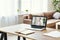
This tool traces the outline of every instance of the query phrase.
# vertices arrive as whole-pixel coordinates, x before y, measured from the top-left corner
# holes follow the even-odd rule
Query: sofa
[[[45,12],[37,14],[29,14],[26,16],[24,16],[24,18],[23,23],[27,24],[31,24],[31,20],[33,15],[42,16],[46,16],[47,18],[47,27],[52,28],[56,28],[56,22],[59,22],[60,20],[60,19],[54,19],[53,17],[53,13],[54,15],[55,11],[51,11],[49,12]]]

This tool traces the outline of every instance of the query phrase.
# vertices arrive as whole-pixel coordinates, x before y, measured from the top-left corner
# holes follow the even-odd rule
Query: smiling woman
[[[6,26],[13,25],[19,23],[17,22],[18,20],[18,11],[17,13],[18,5],[18,0],[0,0],[0,26]]]

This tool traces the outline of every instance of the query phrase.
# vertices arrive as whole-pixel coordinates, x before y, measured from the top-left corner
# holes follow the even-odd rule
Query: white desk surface
[[[1,27],[0,30],[0,31],[5,32],[9,34],[17,35],[18,36],[25,37],[29,39],[33,39],[34,38],[30,38],[25,35],[14,33],[20,30],[21,31],[25,29],[26,28],[32,27],[30,25],[24,24],[19,24],[17,25],[9,26],[5,27]]]
[[[55,38],[48,37],[43,35],[43,32],[39,31],[37,31],[33,34],[29,35],[26,35],[14,33],[19,30],[25,30],[23,29],[28,28],[32,26],[25,24],[19,24],[17,25],[16,25],[5,27],[0,28],[0,32],[1,31],[11,34],[23,37],[34,40],[56,40]],[[60,40],[58,38],[57,40]],[[49,29],[49,28],[48,27],[48,29]],[[50,28],[50,30],[51,30],[51,29]],[[48,31],[48,30],[47,29],[47,31]]]

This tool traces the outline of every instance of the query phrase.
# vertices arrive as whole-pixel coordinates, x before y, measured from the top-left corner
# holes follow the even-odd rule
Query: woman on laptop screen
[[[32,24],[31,22],[32,27],[37,28],[41,28],[46,27],[46,23],[47,21],[46,17],[40,16],[33,16],[32,19]]]

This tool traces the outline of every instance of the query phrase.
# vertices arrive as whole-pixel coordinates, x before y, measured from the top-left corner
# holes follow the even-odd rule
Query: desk
[[[30,35],[26,35],[14,33],[18,30],[21,30],[27,27],[29,27],[29,24],[28,26],[24,24],[19,24],[21,25],[17,25],[6,27],[0,28],[0,31],[10,34],[17,35],[19,38],[19,36],[24,38],[24,39],[25,40],[26,37],[27,38],[33,40],[60,40],[60,38],[53,38],[48,36],[44,36],[43,33],[49,32],[54,30],[56,29],[46,28],[46,30],[40,31],[35,31],[35,33]]]
[[[26,28],[30,27],[30,25],[24,24],[19,24],[17,25],[9,26],[0,28],[0,32],[2,32],[2,34],[6,35],[4,34],[8,34],[17,35],[19,37],[17,38],[22,37],[23,37],[24,40],[26,39],[24,38],[33,39],[31,38],[30,38],[25,35],[21,34],[17,34],[16,31],[20,30],[20,31],[25,29]],[[5,40],[7,40],[6,38]],[[4,36],[4,38],[5,38],[5,37]],[[19,39],[18,38],[18,40],[19,40]]]
[[[7,40],[7,33],[0,31],[1,35],[1,36],[0,40],[3,40],[4,37],[4,40]]]

